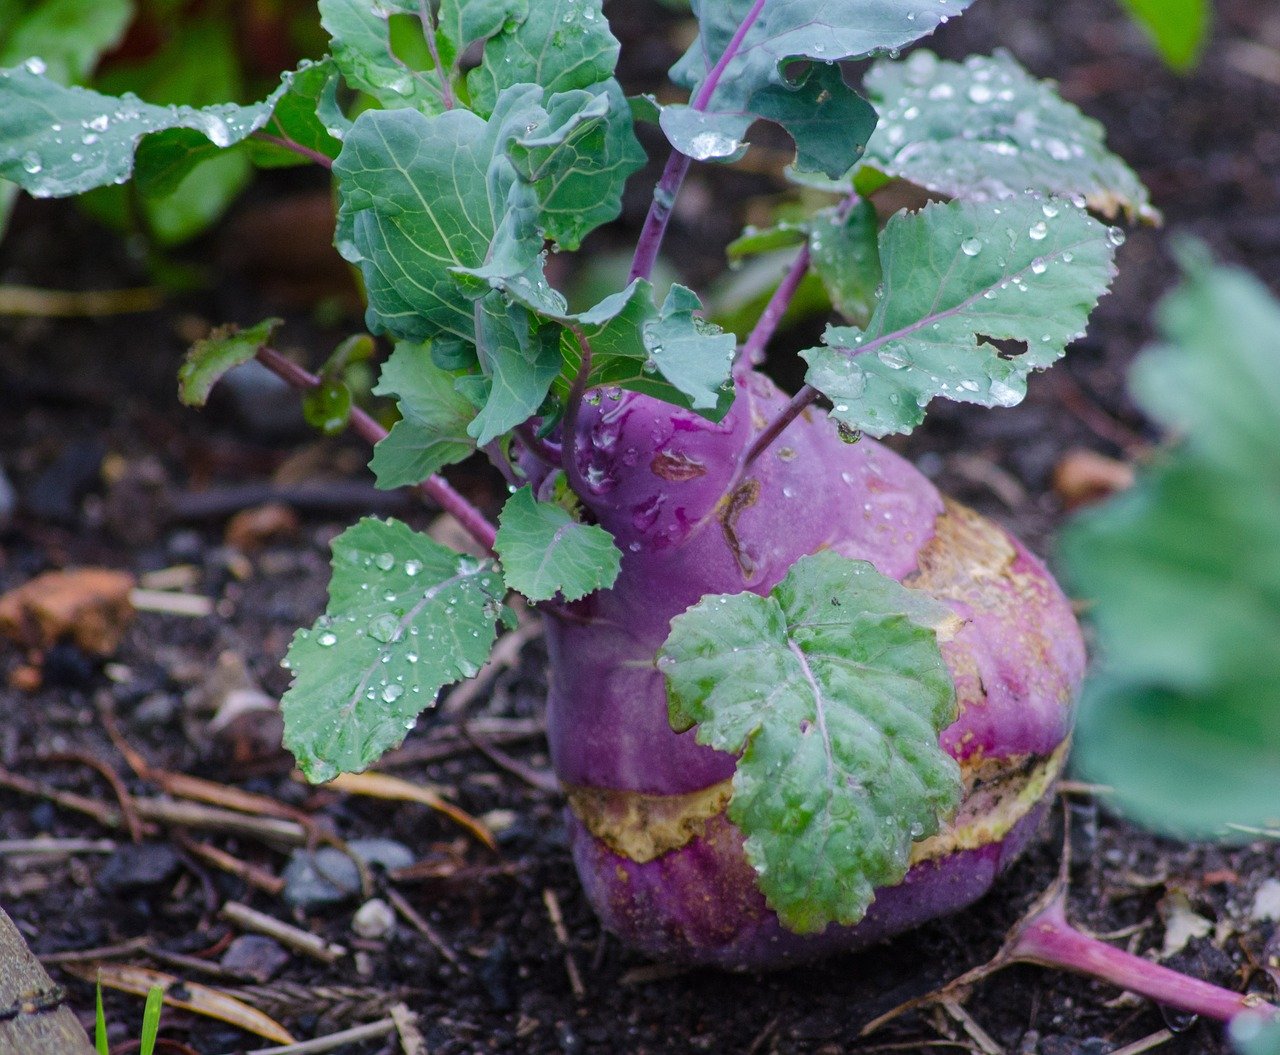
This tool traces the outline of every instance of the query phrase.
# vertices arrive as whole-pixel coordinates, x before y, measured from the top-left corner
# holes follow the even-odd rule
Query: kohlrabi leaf
[[[608,531],[598,526],[579,523],[559,504],[535,501],[531,487],[523,487],[510,496],[501,514],[495,544],[507,586],[518,591],[532,601],[546,601],[561,593],[565,601],[575,601],[597,590],[611,587],[620,569],[621,554]]]
[[[466,76],[472,107],[483,113],[491,113],[502,90],[524,82],[540,85],[548,95],[591,87],[612,78],[620,49],[601,10],[602,0],[531,0],[526,18],[507,20],[501,32],[490,38],[485,45],[482,64]]]
[[[879,112],[880,121],[867,146],[863,163],[938,193],[965,199],[986,200],[1020,196],[1026,192],[1084,200],[1089,207],[1111,217],[1123,211],[1131,217],[1152,214],[1146,189],[1131,169],[1105,146],[1103,127],[1061,98],[1052,82],[1034,79],[1006,52],[998,51],[991,57],[971,56],[962,63],[941,60],[929,51],[918,50],[902,61],[882,61],[873,66],[864,79],[865,89]]]
[[[419,483],[446,465],[463,460],[475,450],[475,443],[466,431],[476,413],[472,404],[455,389],[455,376],[432,363],[429,348],[405,342],[399,344],[382,369],[380,380],[373,394],[397,397],[401,419],[393,425],[388,435],[375,446],[370,466],[380,488],[391,488]]]
[[[860,201],[844,215],[839,208],[829,208],[816,214],[811,221],[809,243],[812,267],[822,280],[834,307],[849,321],[858,325],[866,325],[875,304],[875,294],[882,277],[878,243],[878,220],[875,208],[865,200]]]
[[[747,227],[742,234],[726,247],[726,254],[729,260],[735,264],[750,257],[800,245],[805,242],[808,234],[807,226],[804,222],[783,220],[767,228]]]
[[[1148,33],[1165,63],[1178,72],[1188,72],[1197,64],[1207,38],[1211,19],[1211,0],[1121,0],[1122,4],[1138,24]]]
[[[827,552],[801,558],[771,593],[708,596],[675,620],[657,661],[666,678],[673,728],[697,727],[697,742],[739,755],[728,815],[746,834],[746,850],[768,902],[790,929],[811,934],[831,923],[854,924],[864,916],[878,886],[898,883],[906,873],[911,843],[934,833],[961,798],[958,765],[939,745],[939,734],[955,717],[955,691],[937,641],[937,632],[956,618],[946,606],[877,573],[871,566]]]
[[[588,381],[589,387],[617,386],[695,410],[716,421],[725,414],[731,401],[731,392],[727,391],[737,339],[693,315],[702,305],[691,289],[673,284],[660,309],[654,304],[652,287],[646,279],[637,279],[627,288],[572,319],[573,327],[583,335],[592,350],[592,371]],[[562,340],[566,383],[580,368],[581,354],[576,337],[568,331]]]
[[[515,24],[524,20],[528,15],[530,0],[441,0],[436,16],[438,48],[441,61],[455,74],[463,53],[471,46],[492,36],[509,23]]]
[[[690,89],[695,103],[705,101],[705,106],[666,106],[660,124],[676,148],[698,160],[729,159],[740,153],[748,126],[758,115],[780,123],[796,139],[799,167],[840,177],[856,163],[876,118],[869,104],[844,83],[837,63],[901,47],[925,35],[967,6],[965,0],[697,0],[692,6],[701,26],[698,38],[671,72],[674,80]],[[732,48],[728,62],[720,62]]]
[[[1127,492],[1077,519],[1064,536],[1061,552],[1074,590],[1091,602],[1088,615],[1097,628],[1102,667],[1083,694],[1077,745],[1084,773],[1115,788],[1115,804],[1146,823],[1185,836],[1247,835],[1250,828],[1280,828],[1280,452],[1280,306],[1251,275],[1191,259],[1188,280],[1163,304],[1158,317],[1164,343],[1146,352],[1133,372],[1130,387],[1143,409],[1183,439]]]
[[[40,72],[60,83],[82,81],[93,69],[102,53],[116,45],[134,15],[131,0],[44,0],[8,17],[14,19],[0,29],[4,37],[0,44],[0,67],[8,67],[35,58]]]
[[[467,429],[481,447],[526,420],[540,408],[561,368],[558,328],[541,322],[517,304],[507,304],[500,293],[494,292],[477,304],[477,348],[487,376],[473,376],[461,379],[457,384],[481,410]]]
[[[264,134],[306,148],[325,157],[336,158],[341,148],[341,138],[349,125],[344,121],[332,125],[321,118],[321,114],[337,90],[338,70],[330,57],[317,62],[302,62],[296,71],[286,77],[287,90],[278,100],[270,119],[260,131]],[[262,167],[285,167],[308,163],[306,158],[287,148],[255,137],[245,142],[244,147],[255,165]]]
[[[435,70],[424,71],[413,68],[395,53],[392,46],[390,18],[397,15],[418,18],[430,8],[413,0],[318,0],[321,22],[331,39],[330,47],[333,58],[350,86],[371,96],[387,109],[412,108],[428,114],[441,113],[445,108],[445,91],[440,74]]]
[[[597,227],[616,218],[621,210],[622,194],[627,178],[646,163],[646,155],[635,137],[630,109],[618,83],[611,79],[587,90],[598,102],[584,101],[584,93],[576,91],[554,95],[546,102],[550,126],[559,133],[568,121],[575,121],[572,131],[559,142],[540,141],[535,135],[524,135],[512,144],[507,153],[523,179],[533,185],[538,201],[538,224],[545,236],[566,250],[576,250],[585,236]]]
[[[909,431],[922,422],[926,405],[936,396],[989,406],[1014,406],[1025,396],[1027,375],[1056,361],[1070,341],[1083,333],[1088,316],[1114,275],[1113,252],[1122,237],[1067,202],[1027,196],[991,203],[957,201],[930,204],[919,212],[894,215],[880,237],[883,288],[867,328],[831,327],[824,336],[825,346],[801,352],[810,364],[806,381],[833,401],[832,416],[847,426],[876,436]]]
[[[179,370],[179,397],[184,404],[197,407],[205,405],[214,386],[228,371],[254,358],[258,351],[269,342],[275,329],[283,322],[280,318],[270,318],[244,330],[229,324],[217,329],[208,337],[194,343]]]
[[[78,87],[63,87],[23,66],[0,72],[0,177],[14,181],[36,197],[68,196],[128,179],[133,170],[135,153],[143,137],[176,129],[192,129],[217,147],[228,147],[245,139],[268,122],[278,99],[288,90],[287,78],[264,102],[243,106],[227,103],[198,108],[148,104],[129,94],[116,98]]]
[[[419,712],[432,704],[440,687],[476,673],[489,656],[505,589],[493,563],[458,554],[397,521],[366,518],[335,539],[328,607],[312,628],[296,632],[284,664],[294,672],[294,681],[280,704],[285,722],[285,743],[310,781],[323,782],[343,772],[360,771],[402,740]]]
[[[542,90],[528,83],[505,91],[488,121],[460,108],[430,117],[411,110],[371,111],[362,114],[345,137],[343,149],[334,166],[341,200],[336,238],[339,251],[362,269],[367,287],[369,327],[375,332],[388,331],[403,339],[420,341],[446,334],[470,343],[475,339],[474,301],[490,288],[519,277],[527,283],[541,283],[542,235],[537,226],[539,209],[535,188],[521,180],[506,152],[519,140],[535,141],[557,150],[586,124],[575,113],[559,107],[553,119],[541,105]],[[599,98],[583,91],[575,99],[583,107],[596,106]]]

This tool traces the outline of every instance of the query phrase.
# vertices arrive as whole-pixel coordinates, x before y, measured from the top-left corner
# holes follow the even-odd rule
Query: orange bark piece
[[[1130,465],[1088,449],[1078,448],[1067,452],[1058,463],[1053,473],[1053,488],[1068,510],[1100,501],[1132,486],[1135,478],[1134,468]]]
[[[129,573],[100,568],[82,568],[44,573],[0,597],[0,632],[26,646],[43,649],[64,638],[70,638],[83,650],[94,655],[107,656],[115,652],[133,615],[130,593],[136,582]]]

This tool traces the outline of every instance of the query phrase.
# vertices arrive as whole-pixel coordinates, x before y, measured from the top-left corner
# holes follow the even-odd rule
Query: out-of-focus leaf
[[[1078,759],[1086,775],[1114,787],[1117,805],[1145,823],[1186,836],[1241,835],[1241,828],[1280,827],[1280,450],[1280,306],[1253,277],[1191,257],[1187,281],[1162,306],[1158,316],[1164,343],[1145,353],[1132,375],[1132,391],[1144,410],[1185,438],[1131,490],[1079,518],[1063,537],[1062,554],[1073,586],[1089,600],[1104,664],[1087,686],[1081,706]]]
[[[13,22],[0,18],[0,67],[8,67],[35,58],[42,67],[39,72],[60,83],[81,82],[91,73],[101,55],[118,43],[133,16],[133,3],[129,0],[42,0],[21,13],[12,12]]]
[[[902,61],[878,61],[867,74],[863,85],[881,117],[864,155],[864,164],[946,196],[986,201],[1031,193],[1085,200],[1089,207],[1111,217],[1123,211],[1131,217],[1153,215],[1146,190],[1132,170],[1105,146],[1103,126],[1060,98],[1052,82],[1033,79],[1008,52],[998,51],[991,57],[971,56],[962,63],[941,60],[929,51],[918,50]]]
[[[1231,1031],[1232,1037],[1241,1055],[1280,1055],[1280,1023],[1268,1023],[1260,1016],[1241,1016],[1233,1021]]]
[[[559,504],[536,501],[529,486],[516,491],[507,501],[500,518],[495,544],[507,586],[520,592],[533,601],[546,601],[560,593],[566,601],[573,601],[612,585],[620,569],[621,554],[608,531],[598,526],[579,523]]]
[[[802,933],[820,932],[828,923],[853,924],[863,918],[877,886],[898,883],[906,873],[912,842],[932,834],[960,800],[959,767],[939,745],[939,733],[955,718],[955,692],[937,641],[937,630],[955,618],[948,608],[877,573],[870,565],[827,552],[801,558],[767,597],[750,593],[708,596],[675,620],[657,661],[667,681],[672,727],[682,730],[696,725],[698,742],[739,756],[728,815],[746,834],[746,850],[767,900],[787,927]]]
[[[285,725],[285,742],[309,780],[322,783],[342,772],[360,771],[402,740],[419,712],[432,704],[441,686],[475,674],[489,656],[504,589],[493,563],[460,555],[397,521],[366,518],[335,539],[328,608],[312,628],[296,632],[285,660],[295,677],[281,704]]]
[[[884,288],[867,328],[830,327],[824,345],[801,353],[810,364],[806,380],[834,402],[831,415],[846,426],[878,436],[911,430],[924,419],[924,408],[936,396],[989,406],[1014,406],[1026,395],[1026,375],[1059,359],[1069,341],[1083,333],[1088,316],[1114,275],[1115,236],[1081,210],[1065,202],[1028,196],[994,203],[934,203],[917,212],[893,216],[879,239]],[[1017,342],[1026,348],[1002,348],[991,341]]]
[[[189,406],[204,406],[214,386],[229,370],[254,358],[260,348],[269,342],[274,331],[283,321],[272,317],[245,330],[230,325],[218,328],[209,337],[193,343],[179,372],[179,395],[182,402]]]
[[[240,142],[268,122],[277,100],[288,88],[284,83],[263,102],[245,106],[218,104],[197,109],[189,106],[163,106],[146,103],[131,95],[112,97],[77,87],[63,87],[23,67],[0,71],[0,176],[12,180],[36,197],[71,196],[93,188],[126,181],[133,171],[135,152],[145,136],[177,129],[192,129],[220,148]]]
[[[1188,72],[1197,64],[1208,36],[1212,10],[1210,0],[1120,0],[1133,19],[1146,31],[1165,63],[1178,72]]]

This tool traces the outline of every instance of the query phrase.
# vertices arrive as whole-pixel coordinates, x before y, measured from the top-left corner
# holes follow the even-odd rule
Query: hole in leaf
[[[1029,347],[1027,342],[1022,340],[1004,339],[993,338],[985,335],[979,335],[977,343],[989,345],[995,348],[999,358],[1006,360],[1012,360],[1026,353]]]

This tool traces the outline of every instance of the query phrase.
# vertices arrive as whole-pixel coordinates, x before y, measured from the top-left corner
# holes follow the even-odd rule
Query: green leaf
[[[1280,1023],[1268,1022],[1263,1015],[1243,1015],[1232,1021],[1231,1034],[1237,1049],[1243,1055],[1280,1055]]]
[[[856,325],[866,325],[874,308],[876,291],[882,278],[878,244],[878,220],[875,207],[861,199],[842,219],[837,208],[822,210],[812,218],[809,242],[812,268],[821,278],[835,309]]]
[[[529,0],[442,0],[437,14],[438,46],[442,61],[456,73],[457,65],[463,54],[472,44],[489,38],[509,23],[519,23],[528,16]]]
[[[1146,352],[1131,376],[1136,401],[1155,419],[1186,435],[1182,443],[1128,492],[1077,519],[1062,539],[1062,555],[1073,587],[1093,602],[1090,611],[1104,660],[1103,672],[1088,685],[1081,707],[1078,759],[1087,774],[1114,787],[1117,805],[1146,823],[1185,836],[1223,835],[1226,826],[1280,827],[1280,458],[1274,438],[1280,430],[1280,307],[1261,283],[1240,271],[1212,268],[1192,258],[1189,279],[1163,304],[1158,316],[1165,343]]]
[[[431,360],[429,348],[405,342],[399,344],[382,369],[379,383],[373,390],[374,395],[397,396],[401,418],[374,450],[371,466],[380,488],[391,488],[419,483],[446,465],[461,461],[471,454],[476,446],[466,430],[476,412],[469,402],[455,390],[453,374],[438,368]]]
[[[230,370],[254,358],[258,351],[269,342],[275,329],[282,324],[282,319],[270,318],[244,330],[232,325],[217,328],[209,337],[194,343],[179,370],[179,398],[185,405],[198,407],[204,406],[214,385]]]
[[[523,179],[533,184],[538,198],[538,225],[546,237],[566,250],[576,250],[589,232],[619,216],[626,179],[646,163],[647,157],[635,137],[630,109],[617,81],[611,80],[582,91],[554,95],[546,102],[550,125],[558,130],[573,122],[578,122],[560,143],[537,143],[529,134],[513,143],[508,154]],[[583,95],[594,96],[601,105],[593,106]]]
[[[744,229],[743,233],[726,247],[726,254],[731,263],[736,264],[749,257],[801,245],[808,239],[808,225],[802,222],[790,221],[782,221],[766,228],[758,228],[751,226]]]
[[[485,44],[482,64],[466,76],[472,107],[485,114],[495,110],[500,93],[513,86],[530,82],[542,86],[547,95],[590,87],[612,78],[620,49],[601,10],[603,0],[538,0],[529,4],[526,18],[508,19],[502,30]]]
[[[483,407],[467,429],[479,446],[484,446],[526,420],[542,406],[561,367],[557,328],[541,324],[518,306],[505,304],[500,294],[494,292],[478,306],[477,348],[484,362],[489,363],[488,378],[464,378],[483,394]]]
[[[360,771],[402,740],[419,711],[432,704],[440,687],[476,673],[487,658],[494,639],[503,593],[502,581],[491,561],[477,561],[448,549],[397,521],[366,518],[335,539],[328,608],[312,628],[296,632],[284,663],[294,671],[294,681],[282,701],[286,744],[311,782],[324,782],[341,772]]]
[[[876,436],[909,431],[923,420],[925,406],[936,396],[988,406],[1015,406],[1025,395],[1027,373],[1051,364],[1063,354],[1067,343],[1082,334],[1090,312],[1114,275],[1114,246],[1122,238],[1068,203],[1029,196],[995,203],[955,202],[930,204],[918,212],[892,216],[880,239],[884,289],[866,329],[829,327],[824,346],[800,353],[810,363],[806,381],[833,401],[832,417],[848,426]],[[990,340],[1018,343],[1026,348],[1002,349]]]
[[[139,1043],[139,1055],[153,1055],[159,1031],[165,996],[165,989],[159,985],[153,985],[148,991],[145,1003]]]
[[[579,523],[559,504],[535,501],[531,487],[523,487],[509,498],[500,517],[495,544],[507,586],[522,593],[531,601],[546,601],[561,593],[565,601],[575,601],[597,590],[611,587],[620,570],[621,554],[608,531],[598,526]]]
[[[933,53],[919,49],[902,62],[880,61],[869,70],[863,83],[881,118],[864,155],[865,164],[940,194],[979,201],[1012,197],[1031,191],[1047,196],[1083,198],[1089,207],[1106,215],[1154,216],[1145,187],[1131,169],[1105,146],[1103,126],[1060,98],[1053,82],[1033,79],[1008,52],[998,51],[991,57],[971,56],[962,63],[939,60]]]
[[[302,408],[306,422],[328,435],[340,434],[347,427],[352,407],[352,394],[347,384],[335,377],[322,378],[320,385],[305,392],[302,398]]]
[[[8,26],[0,26],[0,67],[12,66],[32,58],[38,58],[39,71],[58,83],[82,82],[93,70],[100,56],[118,43],[133,16],[133,4],[128,0],[44,0],[32,6]]]
[[[413,110],[365,111],[355,122],[334,165],[341,198],[336,239],[341,255],[362,269],[368,296],[367,322],[373,333],[390,332],[402,340],[422,341],[449,334],[469,344],[475,341],[474,301],[492,274],[531,268],[540,275],[541,237],[536,228],[536,204],[504,154],[515,137],[546,130],[547,114],[541,106],[541,90],[527,84],[507,91],[489,122],[458,108],[430,118]],[[463,284],[469,276],[486,280]]]
[[[1175,71],[1187,73],[1196,66],[1208,37],[1211,17],[1211,5],[1209,0],[1120,0],[1133,19],[1147,32],[1164,62]]]
[[[837,63],[903,47],[965,9],[969,0],[875,0],[772,0],[766,3],[719,77],[702,113],[681,105],[665,106],[660,123],[675,147],[697,160],[731,159],[742,150],[747,129],[757,116],[779,122],[797,142],[799,167],[835,177],[845,174],[858,159],[876,119],[872,108],[844,83]],[[699,37],[671,71],[673,79],[690,89],[696,99],[732,40],[756,5],[754,0],[695,0],[693,8],[700,25]],[[810,60],[797,71],[796,63]]]
[[[412,67],[393,51],[390,18],[394,15],[418,16],[421,9],[416,0],[318,0],[321,23],[330,36],[332,57],[351,87],[369,94],[387,109],[410,108],[429,114],[440,114],[445,108],[442,79],[436,71],[423,72]]]
[[[35,197],[71,196],[96,187],[125,182],[133,171],[135,152],[145,136],[174,129],[192,129],[217,147],[228,147],[240,142],[267,123],[279,98],[288,90],[285,82],[263,102],[245,106],[226,103],[199,108],[145,103],[129,93],[117,98],[78,87],[62,87],[24,67],[0,71],[0,177],[13,180]]]
[[[592,370],[587,382],[590,388],[618,386],[694,410],[713,420],[721,419],[732,401],[732,390],[727,390],[737,339],[693,315],[702,305],[694,292],[678,284],[672,286],[660,309],[654,304],[652,285],[645,279],[636,279],[625,290],[606,298],[593,308],[570,319],[592,349]],[[581,366],[581,352],[574,334],[567,331],[562,339],[564,382],[567,386]]]
[[[955,718],[955,691],[936,638],[936,629],[956,619],[948,608],[875,572],[871,565],[826,552],[800,559],[767,597],[748,594],[708,596],[675,620],[657,661],[667,681],[672,726],[681,730],[697,724],[697,742],[739,755],[728,815],[746,834],[746,849],[768,902],[790,930],[815,933],[830,923],[854,924],[864,916],[878,886],[898,883],[906,873],[911,843],[934,833],[960,800],[959,767],[939,746],[939,733]]]
[[[110,1055],[110,1043],[107,1031],[102,995],[101,979],[95,984],[95,1029],[94,1038],[96,1055]]]

